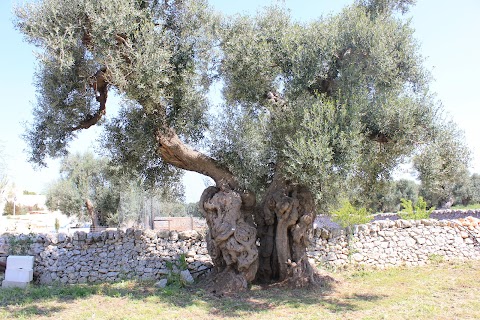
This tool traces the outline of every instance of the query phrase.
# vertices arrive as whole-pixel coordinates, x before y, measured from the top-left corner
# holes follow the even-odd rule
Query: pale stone
[[[364,256],[363,255],[359,253],[355,253],[356,254],[353,254],[352,258],[355,260],[353,261],[360,262],[364,260]]]
[[[159,281],[155,283],[155,287],[161,288],[165,288],[167,286],[168,280],[166,279],[163,279],[159,280]]]
[[[182,279],[184,281],[189,284],[194,282],[194,280],[189,270],[184,270],[180,272],[180,276]]]

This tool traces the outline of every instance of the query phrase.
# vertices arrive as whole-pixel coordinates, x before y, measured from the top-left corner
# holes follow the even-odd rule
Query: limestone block
[[[354,253],[352,257],[354,261],[359,262],[363,261],[364,260],[364,256],[363,255],[359,253]]]
[[[426,243],[426,239],[422,237],[418,237],[416,240],[418,244],[422,245]]]
[[[29,282],[21,282],[15,281],[3,280],[2,283],[2,288],[20,288],[24,289],[28,287]]]
[[[194,280],[189,270],[184,270],[180,272],[180,275],[181,279],[187,283],[193,283],[194,281]]]
[[[5,272],[5,280],[15,282],[29,282],[33,280],[33,269],[31,269],[11,268],[7,263],[7,268]]]
[[[161,279],[161,280],[156,283],[155,282],[155,287],[161,288],[165,288],[167,286],[168,280],[166,279]]]
[[[7,259],[7,269],[33,269],[34,260],[34,256],[16,256],[10,255]]]

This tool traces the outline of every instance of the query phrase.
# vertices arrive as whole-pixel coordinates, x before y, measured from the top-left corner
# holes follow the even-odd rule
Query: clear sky
[[[415,35],[421,45],[421,52],[426,59],[425,66],[433,75],[432,91],[436,92],[449,115],[465,132],[466,141],[473,153],[472,172],[480,172],[480,98],[478,100],[480,67],[479,59],[480,47],[480,0],[459,0],[455,1],[437,0],[418,0],[418,2],[406,16],[412,19],[412,25],[416,31]],[[33,85],[33,76],[35,68],[34,48],[22,41],[22,37],[13,27],[12,5],[19,1],[3,0],[0,3],[0,30],[1,34],[0,67],[2,74],[0,78],[0,143],[4,148],[9,169],[9,177],[21,190],[26,189],[31,191],[42,192],[46,186],[58,176],[58,161],[49,161],[49,168],[36,171],[27,161],[26,144],[21,137],[24,131],[23,123],[32,119],[31,113],[35,98],[35,89]],[[351,4],[354,0],[284,0],[296,20],[308,21],[325,14],[338,12],[345,6]],[[228,14],[243,13],[255,13],[258,9],[271,3],[271,0],[248,0],[236,1],[214,0],[210,2],[215,8]],[[79,139],[71,145],[70,150],[83,152],[89,149],[93,150],[92,141],[100,130],[89,130],[79,134]],[[203,189],[203,180],[188,174],[187,182],[187,201],[197,201]]]

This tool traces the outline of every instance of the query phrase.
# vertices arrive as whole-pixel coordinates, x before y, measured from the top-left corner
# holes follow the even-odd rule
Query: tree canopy
[[[38,49],[39,69],[36,75],[38,95],[34,118],[26,137],[30,144],[32,161],[42,164],[47,156],[61,156],[78,131],[99,124],[106,124],[103,144],[116,164],[132,169],[154,184],[167,184],[177,179],[181,168],[212,177],[216,185],[206,189],[199,204],[209,223],[209,250],[222,280],[222,289],[246,288],[250,281],[285,281],[303,285],[314,282],[315,275],[308,263],[305,250],[316,210],[327,210],[341,195],[368,204],[378,184],[391,178],[391,172],[402,159],[416,155],[420,158],[439,137],[456,145],[460,142],[444,132],[452,132],[440,115],[441,107],[429,90],[429,75],[422,65],[423,61],[411,27],[398,13],[406,12],[412,0],[358,0],[336,15],[325,16],[309,23],[295,22],[281,5],[268,7],[255,16],[222,17],[201,0],[118,0],[104,1],[42,0],[18,7],[16,26]],[[104,123],[108,95],[113,90],[125,100],[121,112],[110,121]],[[213,82],[221,83],[224,104],[213,109],[207,95]]]
[[[90,151],[84,154],[71,154],[62,159],[60,170],[60,178],[47,189],[47,206],[52,210],[61,210],[64,214],[75,217],[82,221],[90,221],[93,227],[104,226],[135,225],[146,225],[153,224],[153,221],[149,221],[155,210],[156,215],[164,215],[181,214],[186,211],[182,203],[183,197],[183,186],[179,183],[163,188],[149,188],[139,179],[133,175],[126,173],[117,166],[113,165],[107,158],[94,156]],[[147,217],[146,211],[147,201],[150,211]],[[155,209],[153,204],[155,199]]]

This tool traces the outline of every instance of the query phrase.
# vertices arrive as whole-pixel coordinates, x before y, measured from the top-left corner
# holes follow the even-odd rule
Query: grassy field
[[[480,209],[480,204],[476,203],[478,204],[471,204],[466,206],[462,205],[456,205],[451,208],[453,209],[461,209],[465,210],[470,209]]]
[[[0,289],[0,319],[183,319],[223,319],[227,318],[248,319],[447,319],[480,319],[480,262],[471,262],[454,264],[439,262],[424,267],[412,268],[400,268],[378,271],[353,270],[338,272],[331,275],[337,280],[321,289],[314,290],[289,290],[274,288],[265,289],[255,286],[249,292],[233,296],[218,298],[195,288],[183,289],[175,288],[157,289],[150,283],[124,282],[113,284],[63,286],[32,286],[25,291],[17,289]]]

